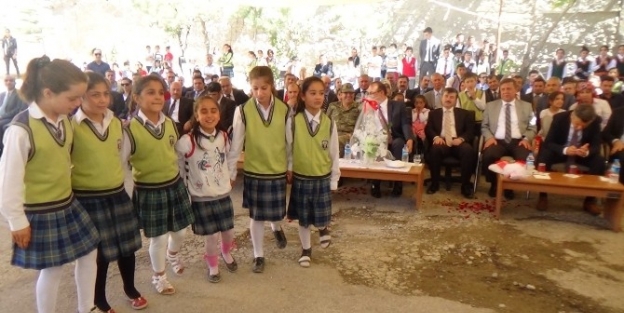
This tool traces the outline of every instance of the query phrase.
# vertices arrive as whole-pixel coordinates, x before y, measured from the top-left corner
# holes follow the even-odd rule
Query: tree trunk
[[[188,38],[192,25],[184,25],[186,26],[181,26],[178,28],[177,37],[178,42],[181,52],[181,56],[185,56],[185,50],[187,49],[188,45]]]
[[[211,54],[210,47],[210,41],[207,27],[206,26],[206,22],[203,18],[199,17],[197,17],[197,21],[199,24],[201,28],[202,33],[204,42],[204,46],[206,50],[206,54]]]
[[[501,55],[500,50],[501,52],[500,42],[501,44],[502,25],[501,27],[502,18],[503,6],[504,0],[500,0],[497,27],[496,48],[496,59],[495,64],[498,65],[500,60]],[[496,73],[499,74],[501,73]]]
[[[560,23],[564,20],[569,10],[576,4],[577,0],[570,0],[565,6],[561,13],[553,20],[547,30],[543,32],[541,36],[537,36],[533,33],[530,34],[530,38],[527,42],[524,54],[522,58],[521,69],[519,75],[526,77],[531,69],[532,64],[536,61],[539,51],[543,50],[550,37],[551,33],[558,28]],[[532,10],[532,25],[537,25],[539,19],[544,16],[540,14],[536,14],[536,0],[534,0]]]

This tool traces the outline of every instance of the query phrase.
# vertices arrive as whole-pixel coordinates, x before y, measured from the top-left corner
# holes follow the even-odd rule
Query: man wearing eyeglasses
[[[87,65],[87,69],[99,74],[103,76],[105,76],[107,71],[110,71],[111,69],[108,63],[102,61],[102,53],[101,49],[95,48],[91,51],[94,57],[94,61],[93,61]]]
[[[15,77],[11,75],[6,76],[4,81],[5,83],[6,91],[1,93],[0,94],[0,156],[2,153],[3,146],[1,140],[3,137],[5,130],[13,119],[15,115],[24,110],[28,107],[26,103],[24,103],[18,95],[15,86]]]

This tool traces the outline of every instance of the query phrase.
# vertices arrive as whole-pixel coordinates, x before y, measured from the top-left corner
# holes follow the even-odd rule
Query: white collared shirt
[[[93,125],[100,135],[104,135],[114,117],[114,113],[108,109],[101,123],[94,121],[87,116],[81,108],[79,108],[73,118],[79,125],[86,119],[90,121]]]
[[[330,190],[336,190],[338,185],[338,181],[340,177],[339,150],[339,144],[337,130],[334,120],[332,123],[332,131],[330,135],[329,146],[329,155],[332,162],[330,181]],[[288,118],[286,125],[286,137],[288,156],[288,171],[292,171],[292,151],[293,137],[292,128],[293,118]],[[313,131],[320,125],[321,111],[319,111],[316,115],[312,115],[308,110],[303,110],[307,118],[314,126]]]
[[[159,132],[162,125],[165,121],[166,120],[166,116],[161,111],[159,114],[159,119],[155,124],[150,120],[147,117],[143,112],[139,109],[137,116],[143,121],[143,125],[149,125],[153,127],[155,131]]]
[[[237,107],[234,114],[232,130],[232,138],[229,152],[227,156],[228,160],[227,163],[230,174],[230,178],[232,181],[236,180],[237,172],[237,165],[244,146],[246,129],[245,125],[242,120],[241,111],[243,107],[242,105]],[[276,101],[272,95],[270,102],[270,105],[265,109],[255,98],[254,100],[255,104],[262,114],[266,121],[269,117],[270,112]],[[291,146],[287,144],[286,148],[287,156],[290,157],[291,153]],[[287,126],[286,133],[290,133],[290,129]],[[291,120],[290,116],[287,120]]]
[[[23,183],[25,175],[25,170],[31,146],[28,133],[24,128],[14,125],[10,125],[6,130],[3,140],[4,148],[4,152],[0,160],[0,212],[8,222],[10,227],[11,231],[22,230],[30,225],[24,211],[25,193],[25,187]],[[66,117],[65,115],[59,115],[55,121],[46,116],[37,104],[33,102],[29,105],[28,112],[33,119],[43,119],[58,129],[63,129],[62,122]],[[69,167],[67,170],[72,171]]]
[[[505,112],[506,102],[511,104],[510,108],[511,118],[511,135],[512,139],[521,139],[522,137],[518,124],[518,118],[517,114],[515,101],[507,102],[501,100],[501,107],[498,119],[497,130],[496,128],[495,138],[501,140],[505,140],[505,118],[506,120]]]
[[[387,97],[384,101],[379,104],[380,111],[381,111],[387,122],[389,121],[388,112],[388,99]]]
[[[180,103],[180,99],[175,99],[171,98],[172,101],[170,105],[170,112],[171,112],[170,117],[175,123],[179,123],[179,113]],[[173,107],[173,111],[171,111],[171,107],[172,109]]]
[[[444,123],[446,114],[450,114],[450,119],[452,132],[450,135],[451,138],[456,138],[457,136],[454,115],[454,108],[450,108],[450,109],[443,108],[443,112],[442,129],[440,137],[445,138],[446,136],[444,129],[445,129],[445,125]],[[450,112],[451,113],[446,113],[446,112]]]

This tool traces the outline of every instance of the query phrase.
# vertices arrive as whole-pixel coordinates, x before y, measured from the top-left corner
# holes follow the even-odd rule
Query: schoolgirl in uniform
[[[310,226],[313,225],[319,229],[321,247],[326,248],[330,245],[331,239],[328,227],[331,220],[331,190],[336,190],[340,176],[339,161],[339,143],[336,127],[333,121],[322,111],[325,89],[323,81],[316,77],[309,77],[304,80],[296,113],[293,119],[288,121],[287,143],[292,146],[292,164],[289,164],[289,171],[292,170],[292,186],[288,210],[288,219],[292,220],[299,219],[299,234],[302,246],[302,254],[298,261],[302,267],[310,267],[311,258],[311,237]]]
[[[186,182],[191,198],[191,203],[195,219],[192,228],[196,235],[205,236],[205,252],[204,257],[209,269],[208,280],[213,283],[218,283],[221,279],[218,266],[219,252],[218,239],[221,234],[221,255],[229,272],[235,272],[238,267],[236,262],[230,253],[234,243],[233,205],[229,195],[231,190],[230,174],[227,167],[226,154],[230,147],[227,131],[221,126],[219,106],[216,101],[209,97],[201,97],[195,101],[191,133],[183,136],[176,144],[176,150],[180,159],[181,172],[186,173]]]
[[[81,104],[81,99],[87,88],[87,76],[78,68],[66,60],[51,60],[46,56],[29,61],[26,75],[20,90],[21,97],[30,104],[29,108],[16,116],[4,135],[5,152],[0,160],[0,211],[8,221],[12,233],[13,247],[12,265],[28,269],[40,270],[36,286],[36,303],[38,312],[43,313],[55,312],[59,285],[63,277],[62,265],[75,261],[75,279],[77,287],[78,313],[88,312],[93,308],[97,250],[99,235],[87,212],[76,199],[72,191],[70,154],[73,138],[71,123],[66,116]]]
[[[287,243],[285,235],[281,227],[281,222],[286,214],[286,182],[287,162],[289,151],[286,142],[286,123],[289,112],[289,106],[274,96],[276,94],[272,70],[266,66],[257,66],[251,70],[249,75],[253,96],[249,101],[239,107],[235,112],[233,126],[233,135],[231,147],[228,157],[228,167],[232,182],[236,179],[238,161],[244,145],[245,152],[244,173],[243,206],[249,209],[250,219],[250,233],[254,250],[253,272],[262,274],[265,264],[263,247],[264,231],[264,221],[270,222],[278,248],[283,249]]]
[[[138,105],[139,111],[126,128],[122,151],[122,156],[127,156],[131,165],[135,188],[133,202],[138,214],[140,225],[146,237],[150,238],[149,254],[154,272],[152,283],[157,291],[161,294],[169,295],[174,294],[175,290],[168,280],[165,273],[166,261],[170,263],[174,273],[181,275],[184,270],[184,265],[178,253],[184,240],[186,227],[194,221],[189,198],[179,171],[177,155],[174,148],[179,136],[174,122],[162,113],[165,100],[165,83],[159,76],[149,75],[139,79],[133,86],[133,96]]]
[[[74,144],[72,152],[72,186],[78,200],[88,212],[100,235],[101,240],[98,247],[97,268],[97,275],[95,287],[95,305],[100,311],[114,313],[107,301],[105,289],[109,263],[116,260],[124,285],[124,291],[131,302],[131,307],[136,310],[146,308],[147,302],[136,289],[134,284],[135,266],[135,252],[141,248],[141,239],[138,221],[132,202],[124,188],[124,171],[122,165],[121,152],[123,136],[122,122],[108,108],[110,101],[110,83],[102,75],[92,72],[87,74],[89,81],[86,93],[81,106],[72,118],[72,128],[74,132]]]

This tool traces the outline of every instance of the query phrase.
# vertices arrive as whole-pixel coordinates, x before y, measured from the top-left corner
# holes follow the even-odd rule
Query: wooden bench
[[[422,209],[422,198],[424,186],[424,177],[423,173],[425,165],[413,166],[407,171],[402,171],[386,168],[382,161],[369,168],[357,167],[346,165],[344,164],[342,159],[340,168],[341,172],[341,177],[356,178],[391,181],[414,182],[416,186],[414,197],[415,202],[414,209]]]
[[[564,173],[549,172],[550,179],[538,179],[531,176],[523,179],[513,180],[500,175],[498,180],[495,213],[495,217],[499,219],[502,204],[503,194],[503,190],[507,189],[523,191],[542,192],[565,195],[580,196],[590,196],[600,198],[605,198],[604,202],[605,204],[603,215],[609,222],[612,230],[616,232],[621,232],[621,223],[624,207],[624,185],[601,180],[600,176],[592,175],[581,175],[577,178],[566,177]]]

